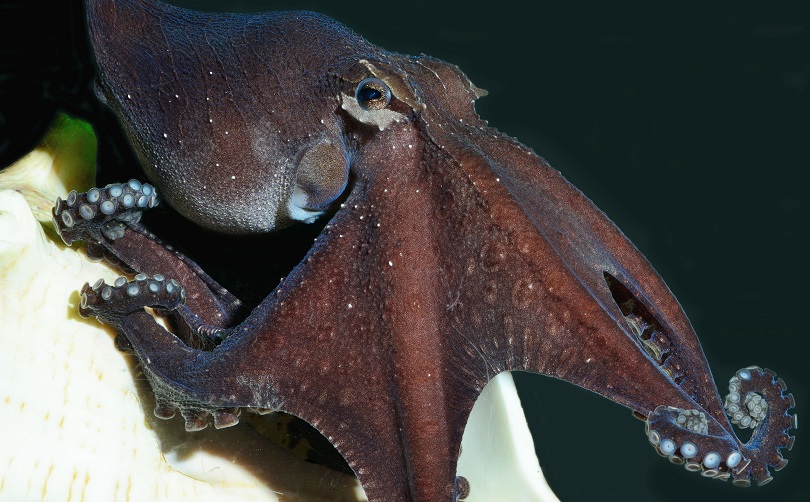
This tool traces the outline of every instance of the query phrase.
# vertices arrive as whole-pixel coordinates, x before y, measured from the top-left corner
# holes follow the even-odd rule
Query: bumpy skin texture
[[[735,436],[697,338],[680,306],[651,266],[604,214],[540,158],[513,139],[487,127],[472,107],[480,93],[456,67],[426,56],[410,57],[384,52],[332,20],[313,13],[280,13],[254,16],[194,13],[145,0],[89,1],[90,28],[100,70],[100,92],[120,118],[151,182],[180,213],[203,226],[233,233],[263,232],[315,216],[348,186],[341,206],[305,258],[251,314],[244,313],[241,304],[196,266],[143,228],[108,186],[97,200],[113,200],[120,213],[88,218],[88,193],[58,203],[54,220],[66,239],[82,238],[142,275],[130,283],[84,287],[81,312],[112,324],[122,335],[118,344],[135,352],[157,396],[157,415],[168,419],[179,409],[190,431],[205,427],[211,414],[217,428],[234,424],[241,409],[279,409],[304,418],[329,438],[356,472],[371,500],[451,500],[456,460],[468,412],[487,381],[502,370],[528,370],[567,380],[623,404],[647,420],[648,437],[660,453],[710,477],[733,478],[736,484],[770,481],[769,469],[785,466],[779,449],[792,446],[793,398],[771,372],[754,367],[738,372],[725,407],[760,423],[746,445]],[[392,100],[381,109],[359,109],[354,94],[359,82],[371,77],[386,83]],[[144,305],[171,311],[178,326],[177,337],[154,322]],[[173,286],[172,279],[184,287],[185,299]]]

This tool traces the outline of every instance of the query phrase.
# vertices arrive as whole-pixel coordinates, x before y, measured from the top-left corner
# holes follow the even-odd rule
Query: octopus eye
[[[379,110],[385,108],[390,103],[391,97],[391,92],[388,86],[382,80],[375,78],[368,78],[361,81],[358,85],[355,93],[355,97],[360,107],[366,110]]]

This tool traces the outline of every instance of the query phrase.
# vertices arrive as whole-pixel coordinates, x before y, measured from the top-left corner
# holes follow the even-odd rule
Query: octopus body
[[[650,264],[604,214],[533,151],[486,124],[475,112],[474,101],[484,95],[457,67],[427,56],[404,56],[378,48],[330,18],[305,11],[251,15],[197,13],[146,0],[91,0],[88,5],[92,41],[99,67],[99,93],[118,116],[151,185],[135,180],[72,194],[54,207],[54,223],[66,243],[84,239],[90,252],[136,272],[135,277],[83,286],[80,311],[116,328],[118,347],[135,353],[156,395],[155,415],[166,420],[180,413],[189,431],[234,425],[242,412],[284,411],[305,419],[328,438],[358,476],[370,500],[445,500],[462,498],[476,488],[454,474],[462,433],[475,399],[493,376],[505,371],[528,370],[571,382],[624,405],[645,421],[648,440],[659,454],[707,477],[733,480],[735,485],[764,484],[787,463],[781,451],[793,447],[794,400],[775,373],[753,365],[736,372],[722,401],[695,333],[679,304]],[[216,232],[243,234],[269,233],[296,223],[331,218],[305,257],[252,311],[199,267],[140,224],[140,215],[157,204],[158,197],[191,221]],[[145,307],[156,309],[173,320],[174,333],[159,325]],[[747,443],[737,437],[731,424],[755,429]]]

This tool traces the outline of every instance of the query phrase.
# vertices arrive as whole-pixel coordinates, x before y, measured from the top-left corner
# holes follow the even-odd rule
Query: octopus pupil
[[[382,93],[377,89],[373,88],[369,86],[365,86],[358,92],[358,97],[364,102],[368,102],[380,99],[382,97]]]

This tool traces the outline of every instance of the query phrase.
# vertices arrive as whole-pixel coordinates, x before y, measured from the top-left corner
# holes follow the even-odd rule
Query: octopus
[[[134,180],[70,194],[54,206],[54,224],[65,242],[86,241],[89,253],[134,274],[82,287],[80,312],[116,328],[118,347],[135,354],[156,396],[155,415],[166,420],[180,414],[188,431],[233,426],[243,412],[285,411],[310,423],[335,446],[362,483],[370,500],[462,500],[476,488],[455,473],[466,418],[486,383],[504,371],[529,371],[568,381],[629,408],[643,423],[654,451],[691,471],[744,486],[766,483],[788,463],[781,453],[794,445],[795,400],[774,372],[757,366],[743,367],[730,378],[728,395],[721,398],[691,324],[664,282],[641,254],[601,211],[534,152],[480,120],[473,103],[484,94],[457,67],[428,56],[408,57],[378,48],[330,18],[305,11],[250,15],[197,13],[150,1],[89,1],[90,34],[100,70],[99,93],[119,118],[150,183]],[[303,259],[255,308],[249,308],[198,266],[140,223],[141,215],[158,205],[158,196],[185,218],[211,231],[232,235],[269,233],[300,223],[328,220]],[[173,324],[173,333],[157,322],[147,308],[162,312]],[[733,426],[753,429],[750,440],[741,441]]]

